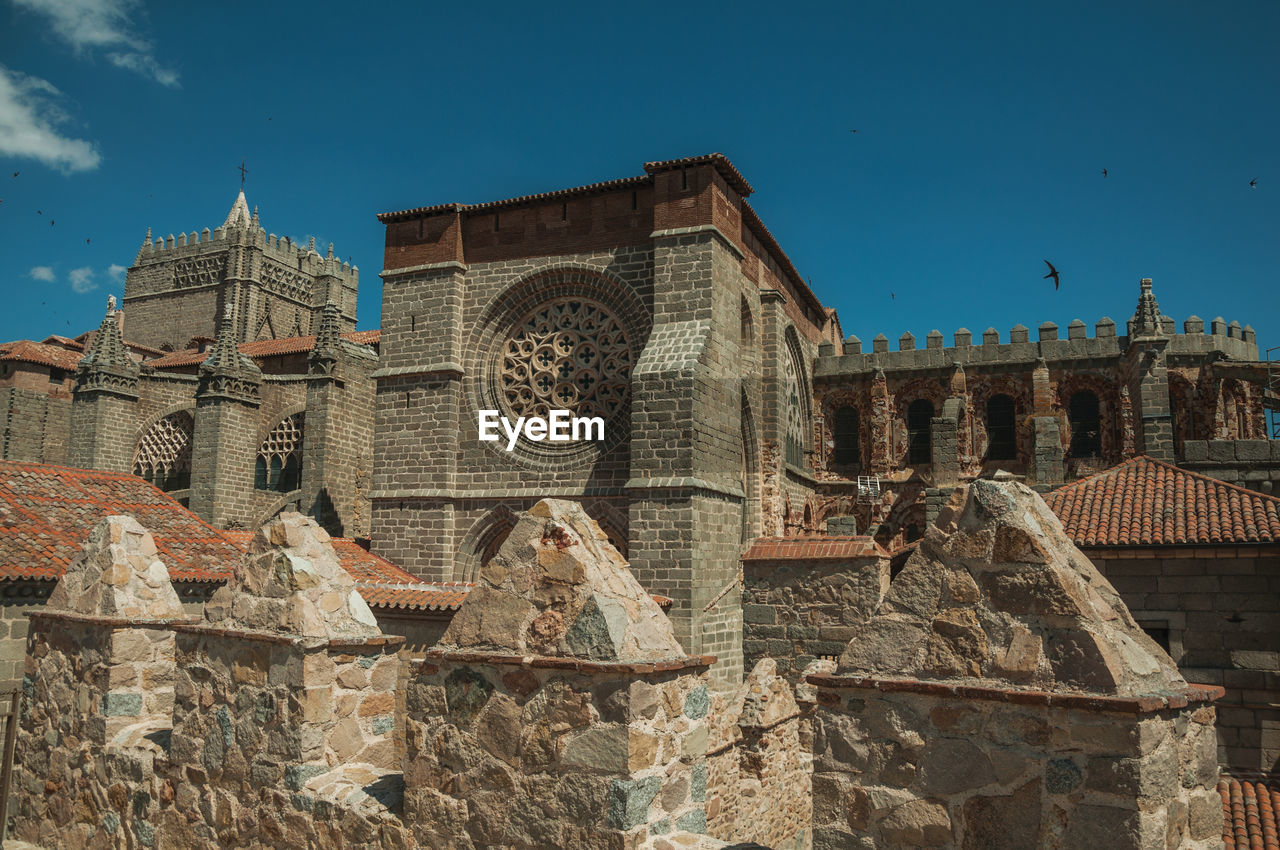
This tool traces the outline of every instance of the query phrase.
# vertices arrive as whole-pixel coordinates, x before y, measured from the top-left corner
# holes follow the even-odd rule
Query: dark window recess
[[[907,414],[908,442],[908,452],[907,463],[912,464],[931,463],[931,420],[934,416],[934,407],[932,401],[920,399],[910,403]]]
[[[1070,397],[1068,415],[1072,434],[1070,449],[1071,456],[1075,458],[1095,458],[1101,455],[1099,399],[1092,391],[1078,391]]]
[[[61,383],[66,379],[68,372],[65,370],[57,368],[50,368],[50,383]]]
[[[1166,653],[1170,653],[1170,630],[1167,624],[1163,623],[1155,624],[1147,624],[1139,623],[1142,630],[1158,644]]]
[[[860,463],[859,440],[859,420],[857,410],[850,406],[843,406],[835,412],[833,424],[833,437],[834,443],[833,460],[836,465],[856,465]]]
[[[1017,455],[1016,438],[1016,408],[1014,399],[1007,395],[1001,394],[992,397],[987,404],[988,460],[1006,460],[1015,459]]]

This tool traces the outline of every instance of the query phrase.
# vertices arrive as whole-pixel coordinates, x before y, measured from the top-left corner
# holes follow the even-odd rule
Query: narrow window
[[[562,221],[567,221],[567,203],[562,203]]]
[[[681,187],[682,191],[688,189],[688,182],[687,169],[683,168],[681,170]]]
[[[989,460],[1008,460],[1015,459],[1017,455],[1016,444],[1016,408],[1014,399],[1010,395],[1000,394],[990,398],[987,404],[987,421],[988,451],[987,456]]]
[[[631,207],[632,211],[638,210],[638,192],[634,190],[631,194]]]
[[[495,232],[499,231],[500,227],[500,214],[495,212],[494,221],[494,230]]]
[[[912,464],[931,463],[931,434],[930,430],[931,420],[934,416],[934,407],[932,402],[926,399],[918,399],[909,406],[907,414],[908,442],[908,452],[907,463]]]
[[[1070,398],[1068,416],[1072,434],[1070,448],[1071,456],[1075,458],[1097,458],[1101,453],[1099,405],[1098,397],[1093,392],[1085,390],[1074,393]]]
[[[859,419],[857,410],[851,406],[843,406],[835,412],[833,423],[833,433],[834,445],[833,459],[836,465],[860,465],[859,436]]]

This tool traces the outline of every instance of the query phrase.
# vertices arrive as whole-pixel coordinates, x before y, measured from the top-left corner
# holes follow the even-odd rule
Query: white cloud
[[[81,294],[87,293],[97,288],[97,284],[93,280],[95,273],[91,268],[86,266],[72,270],[68,274],[68,278],[75,292]]]
[[[65,173],[95,169],[100,164],[101,156],[92,142],[63,136],[56,127],[69,119],[56,102],[61,93],[46,80],[26,75],[0,65],[0,155],[31,158]]]
[[[16,6],[47,17],[54,33],[80,53],[97,48],[108,50],[107,57],[112,64],[152,78],[166,86],[178,86],[178,76],[175,71],[162,67],[152,55],[152,45],[136,33],[130,20],[130,14],[138,4],[138,0],[13,0]]]
[[[127,271],[127,267],[117,264],[113,264],[109,266],[108,273],[114,281],[119,282],[123,280]]]
[[[47,282],[53,282],[55,279],[55,275],[51,267],[47,266],[37,266],[31,268],[29,273],[30,277],[36,280]]]

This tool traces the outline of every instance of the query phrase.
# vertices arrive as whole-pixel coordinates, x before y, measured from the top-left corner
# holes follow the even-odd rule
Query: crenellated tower
[[[325,256],[317,252],[313,238],[306,247],[262,229],[256,208],[251,211],[241,190],[221,227],[153,240],[150,228],[127,275],[123,306],[129,318],[131,341],[169,350],[184,350],[193,338],[214,339],[226,314],[237,316],[234,332],[236,343],[310,335],[318,327],[324,306],[331,301],[338,307],[341,332],[355,330],[359,269],[336,258],[331,243]]]

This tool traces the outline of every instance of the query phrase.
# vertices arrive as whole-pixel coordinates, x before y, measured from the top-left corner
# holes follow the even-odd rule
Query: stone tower
[[[132,468],[133,442],[133,409],[138,399],[139,367],[125,349],[112,295],[105,316],[88,352],[78,365],[72,406],[69,445],[69,461],[72,466],[126,472]]]
[[[228,312],[238,317],[234,330],[236,343],[312,334],[326,302],[338,304],[342,332],[354,331],[359,269],[334,258],[332,244],[324,257],[315,250],[314,239],[305,248],[286,238],[267,233],[260,225],[256,209],[251,213],[242,190],[220,228],[153,240],[150,229],[126,278],[124,307],[130,320],[130,340],[166,350],[183,350],[194,339],[212,340]]]

